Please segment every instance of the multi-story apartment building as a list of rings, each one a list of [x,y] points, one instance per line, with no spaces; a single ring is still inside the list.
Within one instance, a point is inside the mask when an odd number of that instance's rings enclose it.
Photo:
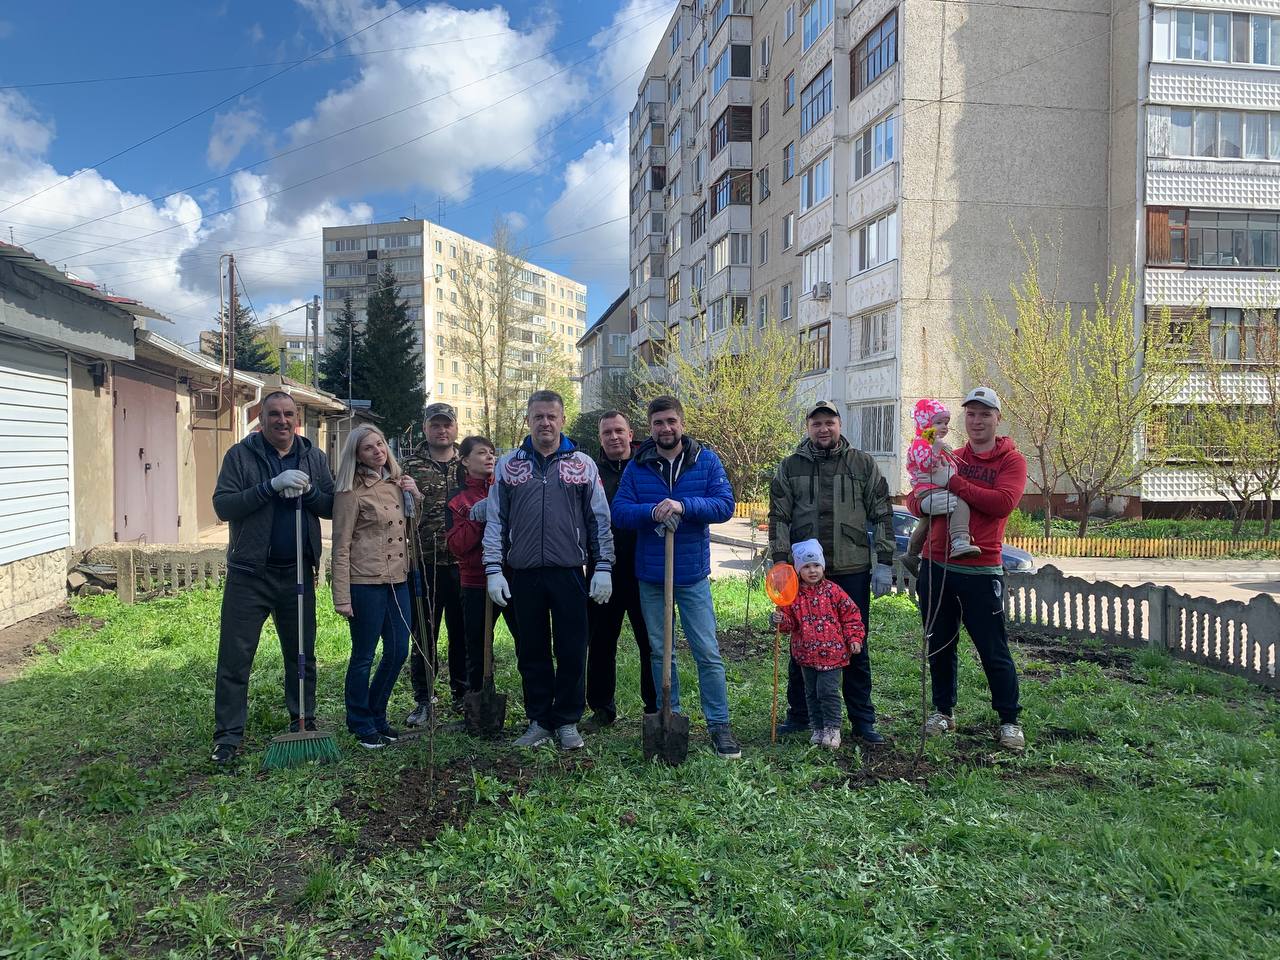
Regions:
[[[415,339],[424,359],[425,391],[429,402],[447,401],[457,408],[462,433],[478,425],[479,397],[464,360],[449,348],[457,328],[459,286],[470,262],[490,260],[496,253],[494,248],[430,221],[403,218],[392,222],[324,228],[324,316],[326,327],[350,296],[358,321],[364,322],[367,296],[373,291],[377,276],[389,262],[400,284],[398,294],[408,305],[409,315],[418,327]],[[537,370],[549,351],[564,358],[570,376],[576,380],[578,356],[576,342],[586,328],[586,285],[528,263],[519,273],[521,288],[516,297],[526,309],[517,335],[529,345],[520,354],[528,371]]]
[[[618,394],[620,385],[619,378],[625,378],[630,368],[631,356],[629,329],[628,290],[624,292],[591,324],[577,342],[581,375],[581,409],[585,411],[603,410]]]
[[[1280,233],[1280,113],[1280,44],[1280,17],[1272,20],[1266,0],[1155,4],[1094,2],[1051,8],[1014,3],[912,5],[890,0],[691,0],[680,4],[646,73],[631,120],[631,321],[633,344],[643,357],[661,360],[658,344],[672,331],[684,349],[735,321],[778,320],[809,346],[802,390],[840,403],[850,441],[876,455],[897,494],[907,487],[902,457],[911,438],[910,411],[921,395],[957,401],[968,378],[953,357],[958,320],[986,295],[1004,304],[1024,262],[1014,232],[1059,238],[1057,293],[1079,307],[1089,306],[1112,266],[1134,271],[1142,307],[1209,305],[1224,356],[1248,351],[1246,304],[1270,298],[1278,254],[1267,245]],[[1143,483],[1146,498],[1187,500],[1196,480],[1169,471]]]

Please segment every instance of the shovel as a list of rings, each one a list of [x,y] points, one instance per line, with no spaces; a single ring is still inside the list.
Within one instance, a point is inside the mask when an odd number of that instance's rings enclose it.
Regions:
[[[492,601],[486,595],[485,604],[483,684],[481,690],[469,692],[464,696],[463,711],[465,728],[470,734],[483,736],[499,734],[504,729],[508,696],[497,692],[494,685],[492,652],[494,616]]]
[[[642,733],[643,755],[646,760],[658,757],[671,766],[680,765],[688,754],[690,721],[686,715],[673,713],[671,707],[671,679],[673,666],[674,550],[674,531],[667,530],[665,534],[664,603],[664,636],[662,678],[662,708],[658,716],[648,715],[644,717]]]

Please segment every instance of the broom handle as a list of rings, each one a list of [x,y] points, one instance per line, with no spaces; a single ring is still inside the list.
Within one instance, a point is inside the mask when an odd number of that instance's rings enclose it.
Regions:
[[[302,531],[303,527],[302,508],[302,501],[300,496],[296,499],[297,507],[295,514],[295,551],[297,623],[299,705],[299,732],[305,731],[305,668],[303,550]]]
[[[485,610],[483,666],[484,681],[486,685],[492,680],[493,670],[492,648],[493,642],[494,618],[493,604],[486,592],[485,601]]]
[[[671,700],[674,616],[674,531],[668,530],[664,537],[664,643],[662,688],[663,696],[663,717],[664,725],[668,726],[671,713]]]
[[[780,625],[775,628],[775,641],[773,653],[773,695],[771,713],[771,743],[777,743],[777,718],[779,682]]]

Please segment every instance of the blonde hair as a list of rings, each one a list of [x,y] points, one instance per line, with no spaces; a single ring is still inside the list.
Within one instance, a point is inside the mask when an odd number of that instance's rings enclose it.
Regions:
[[[369,434],[374,434],[386,442],[386,437],[380,429],[372,424],[360,424],[353,429],[343,445],[335,481],[335,492],[347,492],[353,489],[356,470],[359,465],[358,449]],[[388,444],[386,468],[391,479],[397,479],[402,472],[393,452]]]

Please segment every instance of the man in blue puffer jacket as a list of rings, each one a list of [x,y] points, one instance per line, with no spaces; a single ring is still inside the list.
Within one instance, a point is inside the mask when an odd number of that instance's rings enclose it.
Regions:
[[[723,466],[715,453],[684,434],[683,407],[674,396],[655,398],[648,406],[649,438],[639,449],[624,472],[611,506],[614,526],[637,531],[636,566],[642,608],[651,644],[651,662],[661,706],[664,630],[664,536],[674,536],[674,598],[698,670],[700,698],[713,746],[720,757],[739,758],[742,752],[730,729],[725,671],[718,647],[715,616],[710,589],[710,524],[724,522],[734,514],[734,495]],[[678,674],[673,660],[671,680],[672,711],[679,710]]]

